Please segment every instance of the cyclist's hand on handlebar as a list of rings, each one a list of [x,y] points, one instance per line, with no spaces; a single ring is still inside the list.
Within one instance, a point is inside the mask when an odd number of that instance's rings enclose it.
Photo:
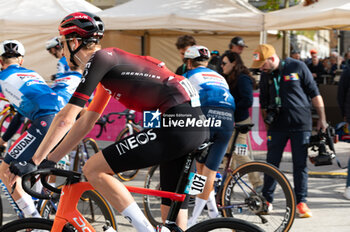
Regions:
[[[52,168],[56,168],[55,167],[57,163],[53,161],[46,159],[45,159],[39,164],[38,169]]]
[[[24,162],[13,161],[10,163],[8,176],[9,178],[10,185],[13,186],[13,190],[15,187],[14,183],[15,184],[19,177],[17,176],[22,176],[27,173],[37,170],[37,167],[32,160],[28,161],[29,162],[23,161]]]

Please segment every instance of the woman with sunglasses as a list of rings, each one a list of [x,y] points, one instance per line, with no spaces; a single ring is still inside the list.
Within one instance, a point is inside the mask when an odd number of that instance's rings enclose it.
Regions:
[[[234,115],[235,123],[236,125],[243,124],[247,124],[252,122],[249,115],[249,108],[252,107],[253,101],[253,90],[255,86],[255,81],[251,75],[249,70],[244,64],[239,54],[238,53],[229,51],[224,53],[222,57],[222,73],[228,83],[230,90],[231,95],[234,97],[236,108]],[[237,150],[232,152],[233,158],[232,166],[240,165],[247,162],[251,161],[250,157],[247,154],[247,134],[239,134],[237,139],[236,146]],[[256,190],[263,186],[263,182],[256,173],[249,174],[249,179]],[[228,154],[231,150],[233,136],[232,134],[231,140],[228,146],[227,150]]]

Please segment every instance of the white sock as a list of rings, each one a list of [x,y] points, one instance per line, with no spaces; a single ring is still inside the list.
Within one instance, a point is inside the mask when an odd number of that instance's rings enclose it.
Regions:
[[[148,220],[147,219],[139,207],[136,202],[134,202],[131,204],[120,213],[133,225],[133,227],[139,232],[154,232],[155,230]]]
[[[214,190],[212,191],[211,191],[207,202],[206,204],[208,209],[208,213],[210,218],[214,218],[218,217],[219,213],[217,208],[217,204],[216,203]]]
[[[192,217],[188,220],[188,227],[190,227],[197,223],[197,219],[201,213],[207,201],[207,200],[202,199],[198,197],[196,197],[195,201],[195,205],[192,213]]]
[[[27,194],[26,193],[23,197],[16,201],[16,203],[20,209],[21,209],[24,214],[25,217],[36,217],[40,218],[41,217],[35,206],[33,201],[31,197]]]

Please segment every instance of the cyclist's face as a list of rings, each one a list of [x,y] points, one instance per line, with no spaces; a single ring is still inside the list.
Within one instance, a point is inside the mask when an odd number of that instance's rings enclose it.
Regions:
[[[55,48],[50,48],[49,51],[49,53],[53,55],[55,58],[59,58],[58,50]]]

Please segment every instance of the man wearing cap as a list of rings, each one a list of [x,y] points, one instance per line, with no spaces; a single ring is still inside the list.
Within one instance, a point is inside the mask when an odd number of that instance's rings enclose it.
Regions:
[[[307,170],[307,163],[308,153],[307,149],[312,128],[311,102],[319,115],[319,119],[317,123],[317,129],[325,130],[327,127],[323,101],[312,75],[305,63],[291,58],[280,60],[276,53],[274,47],[268,44],[260,44],[254,52],[254,61],[251,67],[262,71],[260,82],[260,103],[264,120],[268,129],[267,144],[268,148],[267,157],[267,162],[279,167],[279,166],[286,143],[290,138],[292,150],[294,187],[297,201],[297,212],[300,217],[311,217],[312,215],[310,210],[306,204],[308,175]],[[274,180],[269,177],[265,177],[263,190],[263,194],[268,202],[268,209],[272,211],[274,184]]]
[[[241,55],[245,47],[249,47],[245,44],[244,40],[241,37],[237,36],[232,39],[230,45],[229,43],[229,47],[230,51],[238,53],[240,55]]]
[[[314,49],[310,50],[311,58],[311,63],[307,65],[309,69],[316,82],[316,83],[321,84],[323,83],[323,80],[321,76],[324,72],[324,68],[322,64],[319,60],[316,49],[315,51]]]

